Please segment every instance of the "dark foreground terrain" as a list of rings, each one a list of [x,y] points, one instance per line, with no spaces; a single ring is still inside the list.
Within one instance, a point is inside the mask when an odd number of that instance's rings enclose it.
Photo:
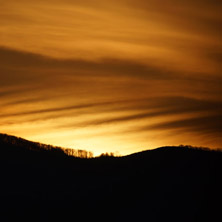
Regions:
[[[203,150],[186,147],[165,147],[150,151],[146,151],[123,157],[105,157],[85,159],[69,156],[61,149],[44,146],[14,137],[0,134],[0,217],[0,221],[36,221],[40,222],[51,221],[125,221],[148,221],[152,222],[163,221],[191,222],[196,221],[221,221],[221,187],[222,152]]]

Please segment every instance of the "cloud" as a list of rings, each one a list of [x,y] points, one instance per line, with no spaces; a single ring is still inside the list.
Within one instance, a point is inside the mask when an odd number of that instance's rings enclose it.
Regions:
[[[222,115],[218,114],[219,115],[215,114],[215,115],[206,116],[202,117],[197,117],[179,120],[164,122],[165,123],[155,124],[147,127],[141,128],[139,129],[143,131],[146,130],[163,130],[161,129],[170,130],[174,130],[175,132],[179,129],[183,131],[193,132],[204,135],[208,138],[208,136],[212,138],[216,137],[219,138],[221,137],[222,127]]]
[[[28,0],[17,1],[13,0],[0,1],[1,6],[0,17],[0,111],[1,131],[22,136],[40,135],[36,139],[48,136],[51,131],[62,130],[61,135],[72,134],[81,145],[85,142],[77,139],[86,135],[86,139],[96,131],[98,135],[96,144],[103,140],[118,141],[134,148],[141,142],[145,147],[147,138],[151,141],[156,141],[161,132],[162,146],[171,142],[167,135],[174,128],[186,133],[193,132],[193,136],[189,134],[190,139],[197,144],[202,142],[214,146],[222,143],[218,140],[214,144],[202,138],[209,133],[212,138],[218,137],[222,99],[221,86],[222,81],[221,72],[221,53],[222,45],[220,39],[221,31],[219,27],[222,19],[220,10],[221,1],[211,0],[198,1],[184,0],[169,0],[165,1],[153,0],[119,0],[109,1],[95,0],[91,1],[67,0],[62,1],[54,0],[42,0],[38,1]],[[176,134],[173,143],[184,140]],[[128,129],[133,131],[134,127],[134,133],[129,135],[123,133]],[[104,139],[103,134],[108,131],[112,136]],[[158,146],[158,142],[153,142],[152,146]],[[72,127],[79,130],[73,133]],[[119,138],[113,136],[119,133]],[[62,136],[61,141],[67,141]],[[70,135],[69,141],[73,140]]]
[[[104,106],[112,104],[112,102],[102,102],[100,103],[92,103],[76,105],[70,106],[66,106],[54,108],[43,109],[30,111],[24,112],[19,112],[7,114],[0,114],[0,118],[6,117],[21,116],[37,114],[42,114],[53,113],[58,113],[63,111],[76,110],[80,109],[89,108],[100,106]],[[28,102],[33,102],[36,100],[32,99],[28,99],[30,100],[25,100],[26,104]],[[25,101],[18,101],[19,105],[20,104]],[[40,100],[39,99],[36,101],[43,101],[42,99]],[[10,104],[16,105],[16,103],[12,103]],[[8,103],[7,105],[9,105]]]
[[[2,46],[15,48],[21,50],[49,56],[56,58],[61,58],[91,61],[99,61],[105,58],[116,58],[122,60],[128,60],[135,61],[144,65],[151,63],[174,71],[183,70],[189,71],[193,70],[200,71],[207,73],[215,72],[213,65],[204,54],[207,49],[212,47],[221,48],[221,43],[218,37],[219,31],[219,25],[221,20],[220,7],[221,3],[217,1],[207,2],[209,1],[180,1],[170,0],[162,2],[152,0],[146,1],[141,0],[137,1],[128,0],[105,2],[100,0],[96,1],[53,1],[49,0],[43,1],[19,1],[11,0],[1,6],[3,7],[0,17],[2,27],[0,40]]]
[[[116,110],[126,110],[130,113],[134,111],[138,112],[135,114],[115,117],[113,118],[108,118],[93,120],[88,122],[84,122],[79,125],[85,126],[107,124],[118,124],[122,122],[140,120],[138,119],[143,119],[149,123],[149,118],[158,117],[169,116],[173,116],[177,114],[195,114],[197,117],[189,120],[191,123],[193,119],[194,121],[193,128],[199,128],[195,121],[198,119],[203,120],[213,118],[212,126],[215,125],[213,122],[218,122],[216,123],[221,124],[221,118],[220,113],[222,113],[222,102],[220,101],[215,102],[215,101],[198,100],[196,99],[181,97],[163,97],[159,98],[155,98],[144,100],[137,102],[126,104],[121,108]],[[178,123],[181,121],[181,128],[185,127],[182,123],[188,120],[179,120]],[[205,114],[205,117],[199,117],[197,116]],[[115,112],[115,109],[111,109],[111,111]],[[176,120],[175,124],[176,126],[177,121]],[[164,127],[164,122],[163,125],[159,124]]]

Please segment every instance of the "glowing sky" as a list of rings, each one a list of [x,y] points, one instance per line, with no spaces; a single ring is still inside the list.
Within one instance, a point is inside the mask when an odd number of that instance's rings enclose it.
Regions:
[[[0,0],[0,132],[10,134],[45,143],[93,151],[95,155],[105,152],[118,151],[122,154],[126,154],[165,145],[191,144],[198,146],[222,147],[222,84],[221,61],[222,49],[221,16],[222,2],[218,0],[116,0],[109,1],[99,0],[18,0]]]

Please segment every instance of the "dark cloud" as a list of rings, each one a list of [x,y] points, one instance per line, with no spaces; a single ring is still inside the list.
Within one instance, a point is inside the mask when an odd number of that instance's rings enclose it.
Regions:
[[[85,84],[89,78],[93,77],[98,79],[102,77],[108,78],[111,77],[118,79],[125,78],[135,79],[149,83],[148,80],[159,81],[171,81],[181,81],[181,85],[187,81],[195,81],[202,82],[202,85],[212,82],[214,86],[218,84],[219,75],[208,76],[197,73],[192,73],[173,71],[161,66],[158,67],[148,63],[146,65],[127,60],[111,59],[103,59],[96,62],[68,59],[54,59],[36,54],[13,50],[12,49],[0,48],[0,67],[1,71],[0,80],[0,86],[4,87],[11,86],[27,85],[31,84],[33,88],[42,86],[52,88],[56,86],[67,84],[67,80],[70,82],[69,78],[72,77],[73,84]],[[218,56],[218,53],[211,56]]]
[[[218,65],[220,69],[219,68],[220,72],[222,72],[221,68],[222,54],[222,47],[221,49],[219,48],[215,49],[217,48],[208,48],[208,50],[206,52],[206,56],[210,59],[215,62],[216,65]]]
[[[222,135],[222,115],[217,114],[215,115],[206,116],[200,117],[196,117],[185,119],[178,120],[165,122],[164,123],[156,124],[149,126],[140,128],[140,130],[144,131],[145,130],[163,130],[161,129],[170,130],[168,129],[177,131],[176,130],[180,129],[184,132],[193,132],[198,133],[201,135],[207,135],[207,134],[212,137],[221,137]]]
[[[213,120],[217,122],[216,124],[212,123],[212,126],[216,125],[221,123],[220,113],[222,113],[222,102],[209,101],[203,100],[199,100],[190,98],[178,97],[167,97],[163,98],[154,98],[140,101],[140,103],[134,101],[134,103],[125,104],[125,106],[114,108],[111,105],[110,111],[114,112],[120,110],[124,110],[130,113],[133,111],[138,113],[136,114],[127,115],[110,118],[101,118],[95,119],[91,121],[81,123],[75,126],[86,126],[106,124],[119,124],[125,122],[137,120],[141,119],[145,122],[149,123],[149,118],[156,117],[161,117],[166,116],[166,119],[169,115],[173,116],[177,114],[193,114],[200,115],[201,111],[205,115],[210,115],[205,117],[200,117],[200,121],[202,119],[204,120],[210,118],[213,122]],[[194,117],[194,127],[199,128],[201,133],[201,126],[203,125],[198,125],[198,121]],[[181,128],[185,129],[185,125],[187,120],[181,120]],[[192,119],[188,120],[192,122]],[[196,118],[199,119],[199,117]]]
[[[38,97],[37,98],[35,97],[31,97],[33,98],[21,99],[13,100],[9,102],[5,102],[0,104],[5,107],[9,106],[9,107],[13,105],[29,104],[30,103],[37,102],[41,102],[46,100],[50,98],[45,99],[47,98],[41,97],[42,98]]]
[[[48,71],[54,71],[54,76],[57,71],[61,70],[65,75],[69,74],[70,75],[74,74],[78,75],[78,73],[85,74],[98,75],[105,75],[107,76],[115,74],[122,75],[120,76],[128,75],[137,77],[138,75],[141,77],[154,79],[165,78],[169,78],[175,75],[169,71],[154,66],[150,64],[145,65],[135,62],[128,60],[121,60],[117,59],[105,58],[99,61],[93,62],[81,60],[67,59],[58,59],[47,57],[32,53],[4,48],[0,48],[0,65],[2,73],[1,78],[10,79],[7,81],[11,81],[18,76],[20,81],[24,81],[23,77],[30,78],[36,75],[36,71],[38,71],[37,75],[44,76],[41,72]]]
[[[25,112],[19,112],[8,114],[4,114],[0,115],[0,118],[6,117],[21,116],[28,115],[39,114],[43,114],[53,112],[58,112],[72,110],[87,108],[88,108],[96,106],[100,106],[107,105],[107,103],[96,103],[92,104],[86,104],[70,106],[54,108],[45,109],[29,111]],[[32,99],[31,101],[33,101]]]
[[[43,109],[37,109],[30,111],[21,112],[17,112],[6,114],[0,114],[0,118],[8,117],[23,116],[37,114],[57,113],[67,111],[74,110],[72,111],[90,108],[94,108],[99,107],[100,111],[104,110],[109,111],[116,111],[120,110],[129,109],[129,105],[130,106],[136,102],[140,102],[144,101],[144,99],[140,100],[141,99],[137,100],[123,100],[109,101],[93,103],[88,103],[76,105],[64,106],[57,107],[53,108]],[[29,98],[31,99],[18,100],[3,104],[5,106],[25,104],[32,102],[43,102],[45,98]],[[97,108],[94,112],[98,112],[99,111]],[[60,114],[61,117],[65,114]],[[89,111],[87,112],[92,112],[92,111],[87,110]]]

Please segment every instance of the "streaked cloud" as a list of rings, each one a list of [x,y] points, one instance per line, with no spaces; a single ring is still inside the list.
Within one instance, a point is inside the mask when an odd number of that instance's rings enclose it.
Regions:
[[[39,1],[27,0],[16,1],[12,0],[0,1],[1,9],[0,16],[0,132],[18,135],[23,137],[57,145],[73,146],[94,151],[95,153],[118,150],[123,154],[163,145],[175,145],[187,142],[196,145],[202,145],[216,147],[222,146],[221,136],[222,86],[221,59],[222,49],[220,24],[222,19],[221,12],[221,2],[216,0],[207,1],[173,0],[162,1],[156,0],[123,0],[107,2],[96,0],[91,1],[67,0],[62,1],[52,0]]]

